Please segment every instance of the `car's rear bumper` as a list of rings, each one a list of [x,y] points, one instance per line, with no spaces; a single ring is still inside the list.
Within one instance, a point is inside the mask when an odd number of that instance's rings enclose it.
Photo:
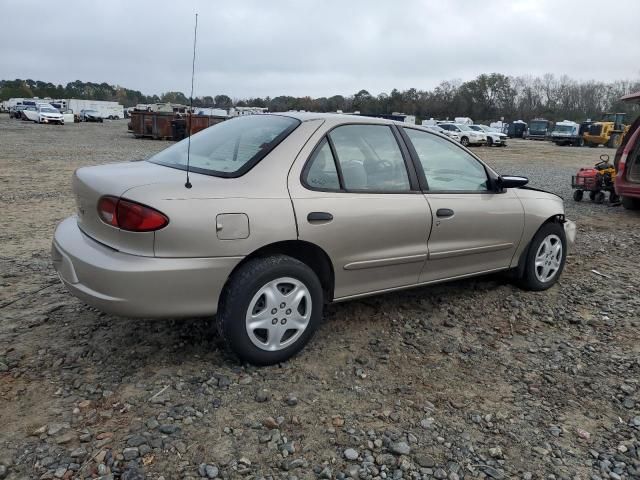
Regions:
[[[630,182],[625,179],[616,178],[615,187],[616,195],[635,198],[640,198],[640,184]]]
[[[150,317],[154,318],[171,317],[205,316],[216,314],[219,296],[226,281],[235,266],[241,261],[242,257],[192,258],[168,258],[146,257],[122,253],[105,246],[84,234],[78,226],[76,217],[70,217],[59,224],[55,231],[52,247],[53,264],[63,283],[74,296],[104,312],[127,317]]]

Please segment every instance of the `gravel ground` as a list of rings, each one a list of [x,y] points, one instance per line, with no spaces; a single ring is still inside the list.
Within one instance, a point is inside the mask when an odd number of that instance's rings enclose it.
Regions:
[[[640,215],[620,208],[567,201],[567,215],[578,222],[578,242],[559,284],[543,294],[521,291],[499,275],[403,292],[330,306],[323,326],[302,354],[282,365],[259,369],[241,365],[223,349],[207,320],[131,321],[102,314],[68,295],[58,282],[49,261],[49,244],[55,224],[75,211],[70,191],[70,173],[79,166],[145,157],[167,146],[167,142],[132,139],[123,121],[59,126],[27,124],[0,116],[0,324],[0,479],[42,478],[163,479],[211,478],[330,479],[640,479],[640,279],[636,271],[640,260]],[[559,147],[543,142],[513,140],[507,148],[477,148],[476,152],[502,173],[529,175],[532,184],[571,198],[570,175],[581,166],[593,164],[604,149]]]

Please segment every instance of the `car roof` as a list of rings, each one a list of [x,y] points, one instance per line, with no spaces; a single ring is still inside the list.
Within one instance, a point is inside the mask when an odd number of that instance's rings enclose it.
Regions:
[[[408,126],[409,124],[397,121],[376,117],[372,117],[364,115],[354,115],[334,113],[301,112],[300,112],[271,112],[264,115],[275,115],[286,116],[297,119],[301,121],[323,120],[329,122],[337,124],[344,123],[360,123],[383,124],[391,125],[392,124]]]

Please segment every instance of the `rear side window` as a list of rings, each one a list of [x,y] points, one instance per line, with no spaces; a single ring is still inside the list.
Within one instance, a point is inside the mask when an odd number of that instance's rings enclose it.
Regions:
[[[396,192],[410,191],[410,185],[406,166],[400,148],[389,126],[382,125],[346,125],[335,128],[328,135],[333,143],[344,185],[345,190]]]
[[[323,190],[327,189],[332,190],[340,190],[340,183],[330,146],[325,138],[321,143],[316,149],[311,158],[307,167],[305,178],[307,185],[313,188]]]
[[[274,115],[250,115],[222,122],[191,136],[189,169],[194,172],[223,177],[236,177],[245,173],[269,153],[300,124],[299,120],[290,117]],[[150,162],[178,169],[186,169],[187,161],[188,138],[149,158]]]

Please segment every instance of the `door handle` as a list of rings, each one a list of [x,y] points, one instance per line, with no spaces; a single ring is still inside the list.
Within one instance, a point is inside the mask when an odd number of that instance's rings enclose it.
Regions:
[[[451,217],[454,215],[454,211],[451,209],[445,208],[441,208],[436,211],[436,216],[440,218],[444,218]]]
[[[327,212],[312,212],[308,214],[307,219],[309,223],[316,223],[329,222],[333,220],[333,215]]]

